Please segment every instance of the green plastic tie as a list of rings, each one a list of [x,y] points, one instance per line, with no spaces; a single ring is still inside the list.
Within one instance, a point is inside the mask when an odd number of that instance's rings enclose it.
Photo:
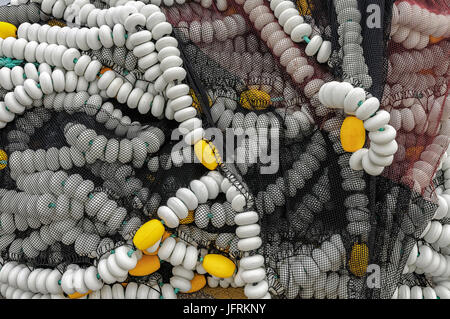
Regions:
[[[25,73],[23,73],[23,78],[26,79],[27,77]]]
[[[19,65],[23,63],[25,61],[21,60],[18,60],[7,57],[4,57],[0,58],[0,67],[7,67],[11,69],[14,67]]]
[[[165,223],[164,220],[161,220],[161,222],[164,226]]]
[[[176,294],[179,292],[179,288],[175,288],[174,291],[175,295]]]
[[[303,38],[304,40],[307,44],[311,42],[309,41],[311,41],[309,37],[305,36]]]
[[[89,196],[88,197],[91,199],[95,196],[91,193],[87,195]]]
[[[207,216],[210,220],[211,219],[213,218],[213,214],[212,213],[208,213]]]
[[[96,276],[98,280],[99,279],[100,281],[101,278],[99,274],[98,272]]]
[[[62,181],[61,184],[63,187],[65,185],[65,181]]]
[[[203,261],[203,257],[200,257],[199,261],[202,262]]]
[[[131,250],[127,252],[128,257],[132,258],[131,257],[131,255],[136,251],[132,249]]]
[[[89,145],[92,145],[93,144],[93,140],[90,140],[89,143]]]
[[[284,97],[276,97],[269,99],[273,102],[280,102],[284,100]]]
[[[377,130],[379,131],[385,131],[385,128],[381,128],[379,129]]]
[[[126,34],[124,36],[126,40],[128,38],[128,34]]]
[[[130,73],[128,70],[124,70],[123,72],[126,76],[127,75]]]
[[[37,87],[40,88],[41,88],[41,86],[38,82]]]
[[[7,106],[5,106],[5,109],[10,112],[11,112]]]
[[[357,105],[358,105],[358,107],[362,105],[363,103],[362,99],[361,101],[359,101]]]
[[[52,208],[56,207],[55,203],[51,203],[47,206],[50,208]]]
[[[78,59],[76,58],[74,58],[73,63],[75,63],[75,65],[78,61]]]
[[[116,253],[115,252],[114,248],[113,251],[112,249],[110,253],[112,254]]]
[[[58,285],[61,285],[61,280],[58,280]]]

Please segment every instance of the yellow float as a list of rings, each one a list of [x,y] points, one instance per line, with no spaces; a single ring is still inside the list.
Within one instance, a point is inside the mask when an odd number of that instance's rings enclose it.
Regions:
[[[8,161],[8,157],[5,151],[1,150],[0,151],[0,170],[4,170],[2,169],[6,168]]]
[[[158,254],[159,248],[158,246],[158,249],[154,252],[151,253],[146,251],[147,250],[142,250],[142,251],[144,255],[153,256]],[[167,238],[172,235],[171,234],[171,233],[166,231],[165,232],[161,239],[161,243]]]
[[[188,210],[188,216],[185,218],[179,221],[181,222],[178,223],[183,224],[189,224],[193,222],[195,220],[194,211],[190,210],[189,212]]]
[[[348,116],[343,122],[340,132],[340,136],[341,142],[343,149],[347,152],[354,152],[360,149],[364,146],[365,142],[366,134],[363,121],[353,116]]]
[[[158,257],[159,256],[154,255],[150,256],[151,255],[143,255],[142,257],[137,263],[136,267],[130,270],[129,269],[129,274],[133,276],[145,276],[150,274],[156,271],[160,268],[160,261]]]
[[[91,293],[91,291],[90,289],[87,293],[81,294],[77,292],[74,293],[67,296],[71,299],[78,299],[83,297]]]
[[[430,35],[429,38],[429,42],[430,44],[434,44],[438,43],[443,40],[446,39],[443,35],[443,37],[434,37]]]
[[[309,10],[313,9],[313,5],[308,2],[310,1],[304,0],[297,0],[297,5],[299,9],[300,15],[311,15],[311,11]]]
[[[9,37],[16,37],[17,27],[12,24],[5,22],[0,22],[0,38],[5,39]]]
[[[201,289],[206,286],[206,279],[204,275],[201,275],[196,273],[191,281],[191,289],[185,293],[193,293],[200,290]]]
[[[212,143],[205,140],[199,140],[194,146],[194,151],[197,158],[204,166],[210,170],[214,170],[218,167],[218,162],[220,162],[220,157],[215,147]]]
[[[263,110],[270,106],[271,104],[271,100],[270,95],[266,92],[261,90],[255,89],[251,89],[249,90],[243,91],[240,96],[240,102],[241,106],[247,109],[252,110]]]
[[[153,245],[161,238],[164,233],[165,229],[163,225],[160,221],[156,219],[152,219],[141,226],[137,231],[133,239],[133,242],[136,247],[141,250],[145,250]]]
[[[52,19],[48,21],[47,24],[51,26],[58,26],[62,28],[63,27],[67,26],[64,22],[54,19]]]
[[[361,244],[355,243],[352,248],[351,255],[349,262],[349,266],[350,270],[355,276],[362,277],[366,274],[369,258],[369,251],[367,245],[363,243]]]
[[[424,146],[412,146],[405,149],[405,156],[407,160],[411,162],[419,160],[420,156],[424,150]]]
[[[236,267],[234,263],[229,259],[224,256],[217,254],[207,254],[203,260],[203,266],[206,271],[210,274],[217,277],[222,278],[227,278],[233,275]]]

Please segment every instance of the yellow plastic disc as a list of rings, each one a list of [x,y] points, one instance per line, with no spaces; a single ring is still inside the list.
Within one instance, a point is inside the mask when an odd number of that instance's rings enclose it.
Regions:
[[[343,149],[347,152],[354,152],[360,149],[364,146],[366,137],[366,133],[363,121],[353,116],[348,116],[344,121],[341,127],[340,133],[340,137]]]
[[[67,296],[71,299],[78,299],[83,297],[91,293],[91,291],[90,289],[87,293],[81,294],[77,292],[74,293]]]
[[[48,21],[47,24],[51,26],[58,26],[62,28],[63,27],[67,26],[64,22],[54,19],[52,19]]]
[[[205,140],[202,140],[197,142],[194,146],[194,151],[197,158],[204,166],[210,170],[214,170],[216,169],[218,165],[218,160],[220,163],[220,156],[216,150],[215,146],[212,143]]]
[[[420,156],[422,153],[424,149],[424,146],[412,146],[405,149],[405,156],[408,161],[413,162],[419,160]]]
[[[179,221],[181,222],[178,223],[183,224],[188,224],[192,223],[195,219],[194,211],[188,211],[188,216],[185,218]]]
[[[206,284],[206,279],[204,275],[201,275],[196,273],[191,281],[191,289],[185,293],[192,293],[198,291],[203,288]]]
[[[160,268],[160,261],[158,256],[154,255],[143,255],[142,257],[137,263],[136,267],[130,270],[129,274],[133,276],[145,276],[150,274],[156,271]]]
[[[160,221],[156,219],[152,219],[141,226],[137,231],[133,239],[133,242],[136,247],[141,250],[145,250],[153,245],[163,236],[165,229],[163,225]]]
[[[153,256],[158,254],[159,248],[158,246],[158,249],[155,251],[151,253],[146,251],[147,250],[142,250],[142,251],[144,255]],[[165,232],[161,239],[161,243],[168,237],[172,234],[171,233],[167,231],[165,231]]]
[[[351,255],[349,262],[349,267],[351,272],[356,276],[362,277],[366,274],[369,258],[369,251],[367,245],[363,243],[361,244],[355,243],[352,248]]]
[[[310,1],[304,0],[297,0],[297,5],[301,16],[302,15],[311,15],[311,9],[313,9],[314,8],[312,2],[311,4],[307,3]]]
[[[445,37],[434,37],[430,35],[429,38],[429,43],[431,44],[435,44],[445,39]]]
[[[236,267],[234,263],[229,259],[222,255],[216,254],[207,254],[203,260],[203,266],[206,271],[210,274],[217,277],[222,278],[227,278],[233,275]]]
[[[255,89],[251,89],[245,91],[241,93],[240,100],[240,104],[245,108],[251,110],[261,110],[265,109],[271,105],[271,100],[270,95],[266,92],[261,90]]]
[[[0,38],[7,39],[5,38],[12,37],[16,37],[17,27],[12,24],[5,22],[0,22]]]
[[[4,170],[2,169],[6,168],[8,161],[8,157],[5,151],[1,150],[0,151],[0,170]]]

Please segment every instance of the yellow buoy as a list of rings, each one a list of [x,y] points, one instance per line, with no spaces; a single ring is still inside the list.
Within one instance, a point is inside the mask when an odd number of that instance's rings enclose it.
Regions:
[[[445,37],[433,37],[431,34],[429,37],[429,43],[431,44],[435,44],[445,39]]]
[[[179,221],[181,222],[178,223],[183,224],[188,224],[192,223],[195,219],[194,211],[193,210],[189,210],[191,211],[188,211],[188,216],[185,218]]]
[[[185,293],[192,293],[198,291],[203,288],[206,284],[206,279],[204,275],[201,275],[196,273],[191,281],[191,289]]]
[[[360,149],[364,146],[365,142],[366,134],[363,121],[353,116],[348,116],[343,122],[340,132],[340,137],[343,149],[347,152],[354,152]]]
[[[241,106],[247,109],[252,110],[261,110],[265,109],[269,106],[271,105],[271,101],[270,96],[267,92],[261,90],[255,89],[251,89],[242,92],[240,98],[240,102]]]
[[[199,140],[194,146],[194,151],[197,158],[204,166],[210,170],[213,170],[217,168],[218,164],[219,161],[220,163],[220,157],[215,147],[212,143],[205,140]]]
[[[297,0],[297,5],[301,16],[302,15],[311,15],[311,9],[315,8],[314,7],[313,4],[306,0]]]
[[[54,19],[52,19],[48,21],[47,24],[51,26],[58,26],[62,28],[63,27],[67,26],[64,22]]]
[[[158,257],[159,256],[154,255],[150,256],[151,255],[143,255],[141,259],[137,262],[136,267],[130,270],[129,269],[129,274],[133,276],[145,276],[150,274],[156,271],[160,268],[160,261]]]
[[[5,38],[12,37],[16,37],[17,27],[12,24],[5,22],[0,22],[0,38],[7,39]]]
[[[8,157],[5,151],[1,150],[0,151],[0,170],[4,170],[2,169],[6,168],[8,161]]]
[[[356,276],[362,277],[366,274],[369,258],[369,251],[367,245],[363,243],[361,244],[355,243],[352,248],[351,255],[349,262],[349,267],[351,272]]]
[[[91,293],[91,291],[90,289],[87,293],[81,294],[77,292],[74,293],[67,296],[71,299],[78,299],[83,297]]]
[[[165,229],[163,225],[160,221],[156,219],[152,219],[141,226],[137,231],[133,239],[133,242],[136,247],[141,250],[145,250],[153,245],[161,238],[164,233]]]
[[[206,271],[210,274],[217,277],[222,278],[227,278],[233,275],[236,267],[234,263],[229,259],[224,256],[217,254],[207,254],[203,260],[203,266]]]
[[[159,246],[158,249],[155,251],[151,253],[146,251],[147,250],[142,250],[143,254],[146,255],[150,256],[157,255],[159,250]],[[172,234],[171,233],[167,231],[165,231],[165,232],[161,239],[161,243],[168,237]]]

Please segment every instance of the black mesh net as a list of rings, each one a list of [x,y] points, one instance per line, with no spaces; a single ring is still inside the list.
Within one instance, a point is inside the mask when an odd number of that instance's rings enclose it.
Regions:
[[[371,0],[285,1],[286,11],[294,7],[311,28],[310,36],[294,42],[278,22],[283,19],[274,4],[281,1],[228,1],[225,11],[215,2],[209,6],[193,1],[169,6],[163,2],[160,8],[173,28],[172,36],[177,40],[190,94],[205,132],[204,140],[216,147],[217,170],[245,197],[247,211],[255,211],[258,217],[256,235],[263,241],[259,248],[244,251],[239,243],[242,230],[236,223],[238,214],[227,191],[192,208],[177,228],[167,227],[163,239],[170,237],[197,248],[198,262],[207,254],[224,255],[237,265],[248,256],[262,255],[270,296],[274,298],[382,299],[404,297],[404,287],[422,287],[424,295],[433,296],[426,288],[446,281],[446,268],[417,267],[411,259],[418,246],[432,247],[437,266],[449,251],[429,230],[447,226],[446,164],[449,131],[448,112],[449,43],[447,30],[439,22],[431,32],[413,23],[415,12],[448,16],[449,6],[445,1],[395,1]],[[148,81],[143,61],[129,47],[112,45],[95,50],[79,50],[103,65],[92,87],[81,83],[71,91],[48,94],[32,101],[25,112],[0,130],[0,143],[7,165],[0,163],[0,251],[2,260],[23,263],[31,269],[40,268],[56,269],[63,275],[76,265],[85,269],[107,258],[123,245],[135,249],[133,237],[143,224],[159,217],[158,210],[182,188],[192,188],[190,183],[208,174],[209,169],[200,163],[191,145],[183,145],[177,122],[164,101],[162,112],[130,108],[124,100],[110,98],[107,90],[95,88],[109,69],[132,87],[155,93],[156,81]],[[398,149],[382,173],[375,177],[350,167],[351,153],[343,149],[340,131],[346,116],[343,110],[326,107],[319,99],[319,87],[332,81],[347,82],[366,91],[366,96],[380,99],[380,108],[390,113],[389,123],[395,130]],[[89,298],[98,298],[138,290],[137,295],[158,298],[173,277],[174,268],[171,262],[156,257],[158,266],[152,274],[123,276],[122,284],[105,282],[100,295],[94,291]],[[0,7],[0,20],[19,26],[24,22],[45,24],[54,17],[44,14],[36,2],[17,6]],[[323,64],[309,51],[316,36],[330,43],[330,57]],[[4,60],[4,68],[25,68],[26,61]],[[207,274],[208,284],[220,279],[220,286],[238,285]],[[0,97],[6,102],[9,89],[1,88]],[[50,24],[64,26],[62,17],[57,17]],[[93,3],[98,10],[108,8],[110,4]],[[144,251],[140,254],[147,259],[156,255]],[[437,212],[445,206],[445,214],[436,219]],[[197,264],[195,271],[201,275],[205,273]],[[257,285],[245,286],[246,292]],[[368,137],[365,146],[373,144]]]

